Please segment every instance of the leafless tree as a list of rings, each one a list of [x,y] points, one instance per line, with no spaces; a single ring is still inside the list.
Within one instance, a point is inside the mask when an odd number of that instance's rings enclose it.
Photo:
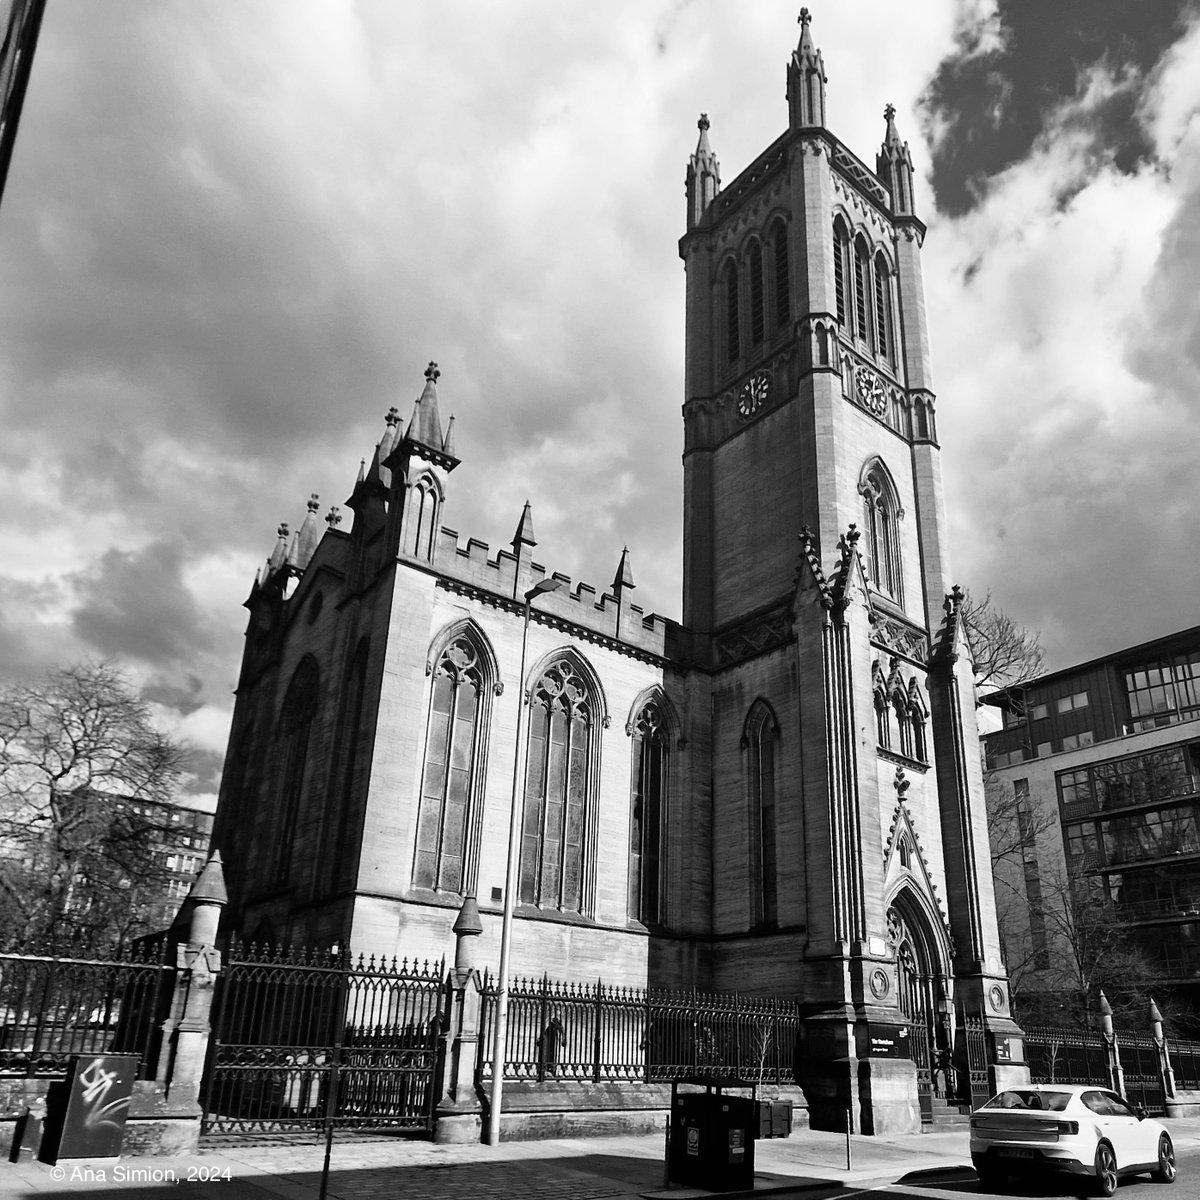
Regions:
[[[1007,614],[994,605],[990,590],[980,599],[966,589],[960,610],[960,616],[973,659],[977,692],[983,693],[1017,685],[1036,676],[1042,671],[1045,657],[1039,634],[1019,625]]]
[[[1116,1026],[1138,1030],[1145,1029],[1150,998],[1168,995],[1151,960],[1140,945],[1119,906],[1102,894],[1098,879],[1079,870],[1042,873],[1034,896],[1002,870],[997,875],[997,901],[1014,1010],[1017,1019],[1025,1024],[1088,1025],[1096,1008],[1099,992],[1103,990],[1112,1007]],[[1176,1006],[1180,1022],[1186,1020],[1185,1007]]]
[[[1019,794],[1009,780],[992,776],[985,781],[985,796],[989,841],[994,873],[1002,864],[1023,862],[1026,858],[1036,855],[1038,842],[1049,832],[1058,829],[1059,821],[1053,809],[1033,802],[1029,796]]]
[[[141,919],[146,901],[160,898],[164,877],[162,846],[171,829],[167,804],[172,800],[184,757],[181,747],[153,725],[148,709],[119,670],[105,663],[87,663],[56,670],[40,680],[12,685],[0,693],[0,919],[8,941],[93,952],[108,949],[146,930]]]

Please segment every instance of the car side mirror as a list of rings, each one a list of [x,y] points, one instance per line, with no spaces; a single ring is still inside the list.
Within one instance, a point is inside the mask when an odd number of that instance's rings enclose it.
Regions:
[[[1138,1104],[1134,1109],[1135,1114],[1140,1121],[1146,1119],[1148,1115],[1147,1111],[1144,1105]]]

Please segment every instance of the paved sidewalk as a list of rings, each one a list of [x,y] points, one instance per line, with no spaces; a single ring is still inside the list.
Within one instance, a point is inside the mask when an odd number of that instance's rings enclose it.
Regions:
[[[713,1194],[681,1186],[663,1187],[663,1135],[505,1143],[494,1149],[482,1145],[446,1146],[398,1138],[334,1143],[328,1192],[332,1200],[485,1200],[631,1200],[648,1197],[682,1200]],[[226,1147],[186,1159],[73,1160],[52,1167],[24,1159],[18,1164],[0,1163],[0,1200],[80,1200],[91,1195],[156,1200],[317,1200],[324,1147],[310,1144]],[[755,1194],[789,1195],[832,1184],[882,1184],[922,1171],[970,1172],[967,1129],[959,1129],[886,1138],[852,1137],[852,1166],[847,1170],[845,1135],[798,1130],[789,1138],[763,1140],[756,1144]],[[1166,1121],[1180,1149],[1200,1147],[1200,1120]]]

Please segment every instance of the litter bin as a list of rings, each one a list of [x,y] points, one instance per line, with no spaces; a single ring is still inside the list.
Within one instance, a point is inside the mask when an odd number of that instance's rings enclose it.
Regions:
[[[47,1095],[47,1109],[39,1156],[41,1161],[53,1164],[61,1158],[103,1158],[119,1156],[139,1059],[138,1055],[98,1054],[72,1056],[66,1080],[52,1083]]]
[[[718,1078],[692,1078],[673,1083],[669,1129],[667,1181],[687,1184],[713,1191],[752,1189],[754,1174],[754,1144],[757,1133],[758,1111],[754,1085],[736,1079]],[[730,1095],[730,1090],[749,1091],[749,1095]],[[681,1090],[681,1086],[705,1090]]]

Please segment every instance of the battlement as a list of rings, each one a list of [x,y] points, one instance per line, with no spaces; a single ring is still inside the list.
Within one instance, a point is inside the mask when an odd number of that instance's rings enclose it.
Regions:
[[[552,577],[564,584],[559,590],[543,594],[537,601],[539,612],[578,627],[584,635],[599,636],[621,642],[640,651],[661,656],[666,655],[669,634],[675,623],[657,614],[646,614],[642,607],[632,602],[628,588],[597,593],[597,587],[559,572],[550,572],[527,551],[520,559],[512,549],[502,547],[493,555],[488,544],[472,537],[461,543],[457,531],[442,526],[434,553],[433,566],[436,573],[456,582],[519,603],[527,590],[543,578]]]

